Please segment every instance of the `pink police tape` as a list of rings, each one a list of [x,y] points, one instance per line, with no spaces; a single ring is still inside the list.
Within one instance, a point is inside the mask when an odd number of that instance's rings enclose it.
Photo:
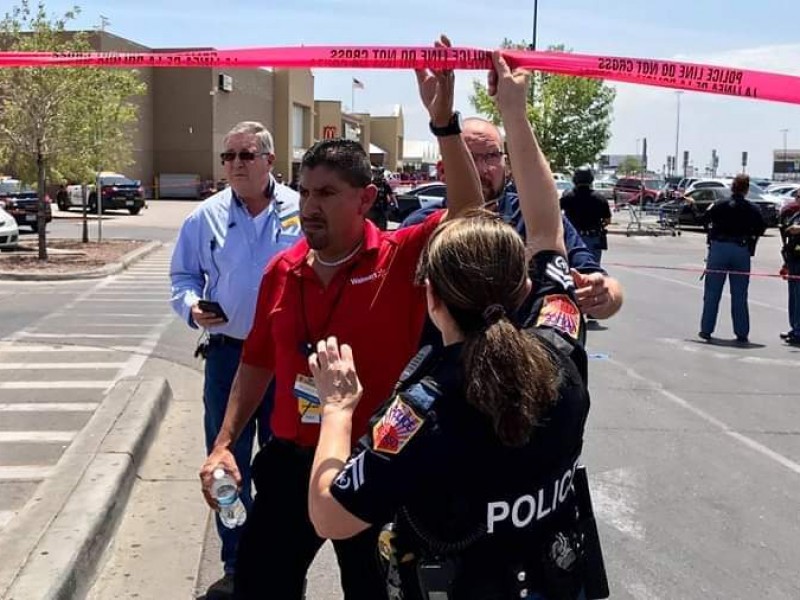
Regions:
[[[258,67],[299,68],[465,69],[488,69],[491,65],[491,51],[471,48],[396,47],[376,46],[349,46],[335,47],[305,46],[178,52],[131,53],[70,53],[0,52],[0,67],[72,66],[89,66],[135,68],[158,67],[183,67],[251,68]],[[661,60],[551,52],[502,50],[511,67],[520,67],[552,73],[702,92],[722,95],[800,104],[800,77],[720,66]]]

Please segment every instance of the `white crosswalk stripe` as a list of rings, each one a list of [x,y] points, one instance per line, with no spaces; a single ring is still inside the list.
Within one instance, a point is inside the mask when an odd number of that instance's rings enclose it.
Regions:
[[[100,403],[82,403],[78,402],[72,403],[54,403],[42,402],[40,403],[0,403],[0,412],[90,412],[96,409]]]
[[[12,382],[0,382],[0,390],[34,390],[63,389],[104,389],[113,385],[114,381],[16,381]]]
[[[0,431],[0,443],[19,442],[69,442],[74,438],[77,432],[71,431]]]
[[[40,369],[53,370],[90,369],[118,369],[123,367],[126,363],[113,362],[79,363],[70,363],[62,362],[60,363],[0,363],[0,370],[36,370]]]
[[[59,457],[75,439],[117,381],[124,377],[136,375],[156,347],[164,331],[175,319],[169,303],[169,248],[164,247],[119,275],[72,288],[56,290],[61,305],[52,312],[0,339],[0,425],[0,482],[4,486],[0,500],[0,529],[5,528],[26,503],[31,489],[51,475]]]
[[[0,465],[0,482],[7,481],[37,481],[45,479],[52,471],[52,467],[48,466],[40,466],[36,465],[30,466],[4,466]]]

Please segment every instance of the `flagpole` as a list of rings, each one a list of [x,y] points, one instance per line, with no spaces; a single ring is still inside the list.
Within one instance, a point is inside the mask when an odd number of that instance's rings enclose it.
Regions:
[[[356,87],[355,82],[352,82],[351,87],[351,114],[355,114],[355,103],[354,105],[355,91]]]

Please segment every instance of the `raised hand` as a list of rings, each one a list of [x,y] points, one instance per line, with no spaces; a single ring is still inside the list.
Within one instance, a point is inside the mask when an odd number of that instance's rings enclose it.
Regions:
[[[500,112],[504,114],[512,114],[519,111],[525,113],[527,105],[527,97],[529,86],[530,73],[527,69],[517,68],[512,71],[507,62],[499,50],[495,50],[492,55],[494,68],[488,73],[488,92],[490,96],[495,98]]]
[[[363,389],[355,370],[352,349],[346,344],[339,345],[335,336],[327,339],[319,341],[317,345],[317,351],[309,357],[309,367],[314,378],[323,411],[337,410],[346,411],[354,411],[363,393]]]
[[[436,70],[427,68],[415,70],[421,100],[428,111],[433,125],[442,128],[448,124],[453,113],[454,97],[454,72],[450,70]],[[433,45],[438,48],[451,48],[451,42],[447,36],[443,35]]]

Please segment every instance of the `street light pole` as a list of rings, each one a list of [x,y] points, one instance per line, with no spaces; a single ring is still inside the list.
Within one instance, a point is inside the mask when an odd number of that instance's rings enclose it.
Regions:
[[[784,170],[784,175],[787,181],[789,178],[788,174],[787,159],[787,135],[790,129],[782,129],[780,130],[783,135],[783,158],[784,166],[785,172]]]
[[[537,47],[537,36],[538,14],[538,0],[534,0],[533,16],[532,29],[532,41],[528,48],[532,51],[535,51]],[[535,95],[534,84],[534,80],[532,76],[530,87],[530,97],[531,103],[533,106]]]
[[[675,144],[675,160],[674,164],[675,174],[678,171],[677,164],[679,153],[680,124],[680,117],[681,99],[682,91],[676,91],[677,107],[676,131]],[[684,170],[684,177],[686,177],[686,174]]]

